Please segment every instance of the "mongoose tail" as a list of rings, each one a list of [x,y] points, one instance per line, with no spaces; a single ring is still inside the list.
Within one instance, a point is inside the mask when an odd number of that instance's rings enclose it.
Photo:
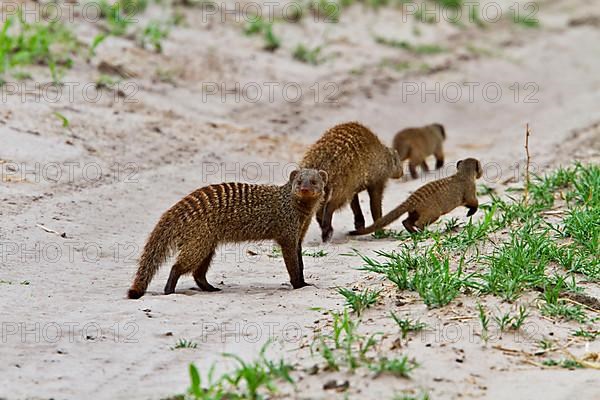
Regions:
[[[369,234],[374,232],[384,227],[397,219],[407,212],[410,208],[410,199],[407,200],[379,219],[374,222],[371,226],[365,228],[359,229],[349,232],[349,235],[353,236]]]
[[[173,251],[176,237],[171,230],[173,224],[170,220],[170,215],[165,213],[150,235],[142,253],[138,269],[133,283],[128,292],[128,299],[138,299],[144,295],[149,284],[161,265]]]

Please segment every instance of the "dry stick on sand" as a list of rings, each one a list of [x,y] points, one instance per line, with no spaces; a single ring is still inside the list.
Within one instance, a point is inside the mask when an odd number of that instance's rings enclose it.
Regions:
[[[530,177],[529,173],[530,161],[530,156],[528,143],[530,134],[529,124],[527,122],[526,126],[525,143],[526,156],[526,160],[525,181],[526,179],[524,190],[524,202],[526,206],[528,204],[529,194]]]

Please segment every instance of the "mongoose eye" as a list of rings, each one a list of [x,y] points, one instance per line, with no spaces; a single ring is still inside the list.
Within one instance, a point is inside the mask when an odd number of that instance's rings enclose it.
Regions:
[[[318,182],[314,179],[310,180],[310,182],[311,185],[316,185],[317,183]]]

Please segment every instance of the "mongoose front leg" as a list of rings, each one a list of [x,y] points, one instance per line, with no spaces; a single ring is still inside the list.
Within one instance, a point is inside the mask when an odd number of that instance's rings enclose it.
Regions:
[[[421,164],[420,164],[424,172],[429,172],[429,168],[426,162],[427,161],[422,161]]]
[[[475,189],[473,189],[473,193],[469,193],[469,194],[465,196],[465,206],[468,208],[467,217],[469,217],[475,214],[478,209],[478,200],[475,193]]]
[[[215,287],[208,283],[206,278],[206,274],[208,270],[213,257],[214,257],[215,251],[213,250],[200,264],[200,265],[193,273],[193,277],[196,283],[200,289],[204,291],[211,292],[220,291],[221,289]]]
[[[379,185],[372,187],[368,188],[368,192],[370,200],[370,206],[372,217],[374,222],[381,218],[382,214],[382,202],[384,187],[383,185]]]
[[[298,245],[297,241],[283,241],[279,243],[281,247],[284,260],[290,279],[290,283],[294,289],[301,288],[308,285],[304,282],[303,272],[300,266],[301,254],[301,250]]]
[[[304,268],[302,252],[302,245],[301,240],[298,244],[297,256],[298,260],[299,267],[301,275],[302,277]]]
[[[360,206],[358,194],[355,194],[351,202],[351,208],[353,212],[354,216],[354,225],[355,229],[359,230],[364,228],[365,226],[365,219]]]

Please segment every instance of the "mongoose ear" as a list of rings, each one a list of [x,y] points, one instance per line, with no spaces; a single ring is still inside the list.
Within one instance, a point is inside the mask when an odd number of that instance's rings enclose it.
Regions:
[[[459,160],[456,165],[457,169],[461,168],[460,167],[460,165],[463,161],[464,160]]]
[[[327,184],[328,180],[328,176],[327,172],[323,170],[318,170],[319,174],[321,177],[324,183],[324,185]]]
[[[481,178],[483,174],[483,170],[480,162],[477,159],[477,178]]]
[[[297,176],[299,174],[299,170],[295,170],[291,172],[289,177],[289,181],[293,181]]]

